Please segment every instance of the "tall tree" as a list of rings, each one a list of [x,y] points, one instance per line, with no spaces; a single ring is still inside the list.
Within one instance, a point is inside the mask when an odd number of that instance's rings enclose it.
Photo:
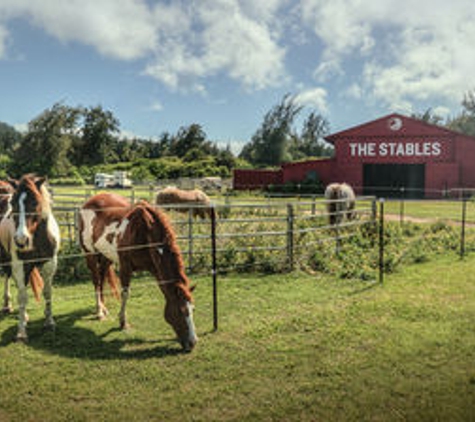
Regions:
[[[437,125],[441,125],[443,120],[443,118],[433,112],[432,108],[428,108],[424,113],[413,113],[411,117],[415,118],[427,123]]]
[[[82,132],[82,164],[91,165],[116,162],[118,158],[114,150],[114,147],[117,140],[116,135],[119,131],[120,123],[114,116],[112,112],[103,109],[102,106],[97,106],[86,109],[84,115],[84,124]]]
[[[209,143],[206,139],[206,134],[200,124],[192,124],[188,126],[180,128],[177,134],[172,139],[170,147],[170,154],[180,158],[184,158],[188,154],[190,150],[199,149],[201,153],[207,153],[209,150]]]
[[[471,90],[465,94],[462,103],[464,109],[461,114],[456,117],[452,119],[448,122],[447,126],[451,129],[470,136],[475,136],[475,90]]]
[[[27,133],[19,148],[15,151],[14,160],[14,167],[13,171],[16,173],[34,172],[52,177],[56,177],[68,174],[71,166],[68,156],[73,140],[78,134],[78,123],[81,113],[81,109],[67,106],[58,102],[52,108],[45,111],[29,123]]]
[[[245,159],[255,165],[262,166],[274,166],[280,164],[285,158],[288,142],[292,137],[292,126],[295,119],[303,107],[296,104],[293,97],[287,94],[278,105],[274,106],[265,116],[261,126],[252,137],[250,144],[246,145],[241,152],[240,157]]]
[[[306,156],[320,157],[321,156],[330,156],[333,148],[326,147],[323,141],[323,137],[329,134],[329,121],[321,115],[315,112],[311,112],[304,122],[302,133],[300,139],[300,151]]]
[[[0,155],[7,155],[9,156],[13,155],[14,150],[18,147],[21,141],[22,137],[21,133],[19,132],[13,127],[5,123],[0,122]]]

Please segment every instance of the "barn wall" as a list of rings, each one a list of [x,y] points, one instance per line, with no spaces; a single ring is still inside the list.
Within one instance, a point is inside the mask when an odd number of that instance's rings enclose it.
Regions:
[[[457,145],[456,149],[455,158],[456,162],[460,163],[460,187],[471,188],[475,188],[475,141],[473,138],[465,137],[460,136],[457,140]]]
[[[323,185],[330,183],[334,177],[336,167],[336,163],[334,159],[324,159],[320,160],[313,160],[304,162],[288,163],[282,165],[283,177],[283,183],[294,182],[301,182],[307,179],[312,172],[316,173],[318,180],[322,182]]]
[[[272,170],[260,170],[238,169],[233,170],[233,189],[239,190],[254,189],[262,189],[269,185],[274,184],[279,185],[283,183],[282,173],[282,169]]]

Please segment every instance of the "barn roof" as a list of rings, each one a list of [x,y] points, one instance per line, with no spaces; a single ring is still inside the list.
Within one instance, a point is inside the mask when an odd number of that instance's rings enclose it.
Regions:
[[[397,113],[393,113],[380,118],[327,136],[325,140],[333,144],[338,140],[343,138],[374,137],[388,137],[431,136],[452,136],[462,136],[467,137],[467,136],[440,126],[428,123],[418,119],[405,116]],[[469,137],[474,140],[475,138]]]

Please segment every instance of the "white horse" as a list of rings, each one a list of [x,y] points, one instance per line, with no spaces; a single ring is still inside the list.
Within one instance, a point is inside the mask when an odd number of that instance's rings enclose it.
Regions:
[[[355,195],[351,186],[345,183],[332,183],[326,187],[325,194],[326,204],[330,225],[340,224],[345,217],[348,221],[354,219],[356,215],[355,210]]]
[[[51,210],[49,193],[44,185],[45,179],[30,175],[25,175],[18,181],[10,181],[14,190],[9,205],[9,209],[0,222],[0,261],[5,267],[8,276],[13,276],[18,289],[19,318],[17,340],[22,341],[27,341],[26,325],[28,319],[26,309],[28,300],[27,285],[30,281],[34,290],[37,294],[40,285],[44,283],[43,295],[45,302],[45,328],[55,328],[55,323],[52,313],[52,281],[57,265],[57,256],[60,244],[60,233],[58,225]]]

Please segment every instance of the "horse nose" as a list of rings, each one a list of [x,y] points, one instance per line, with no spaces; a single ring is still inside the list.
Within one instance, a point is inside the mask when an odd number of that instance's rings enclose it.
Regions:
[[[14,241],[17,247],[21,249],[24,249],[28,247],[29,245],[29,237],[22,233],[18,233],[14,235]]]
[[[184,352],[186,353],[190,353],[192,351],[196,344],[198,340],[197,337],[194,337],[189,339],[183,340],[180,342]]]

